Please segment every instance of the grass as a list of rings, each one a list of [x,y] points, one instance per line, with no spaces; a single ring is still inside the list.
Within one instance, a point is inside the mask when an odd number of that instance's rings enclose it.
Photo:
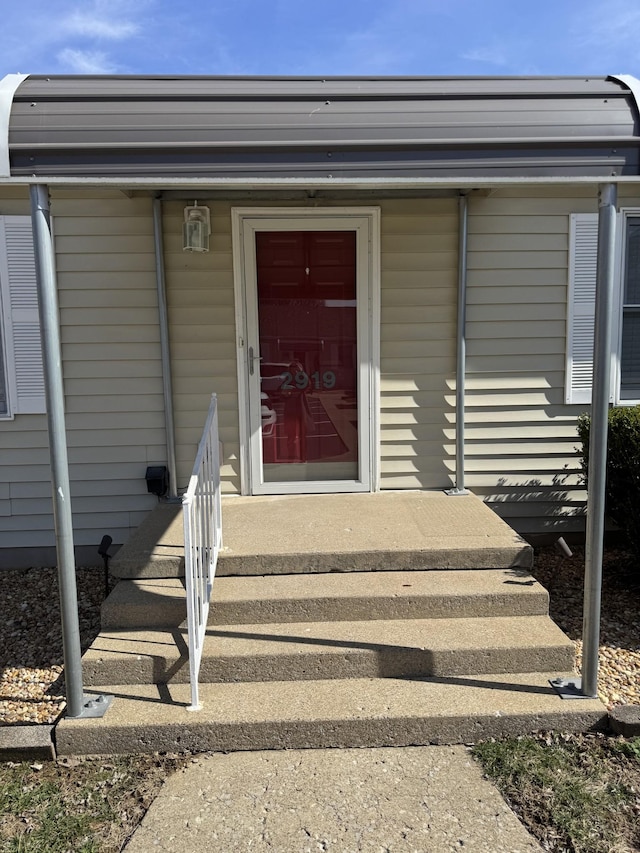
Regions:
[[[550,734],[488,741],[473,746],[473,754],[530,832],[537,838],[544,849],[556,853],[629,853],[640,850],[640,737],[625,739],[596,734],[574,735]],[[70,759],[42,764],[14,763],[0,764],[0,853],[115,853],[122,850],[168,776],[192,759],[188,756],[137,755],[87,759]]]
[[[0,852],[5,853],[114,853],[120,851],[140,821],[168,775],[186,762],[186,758],[175,756],[119,756],[109,760],[92,759],[43,764],[11,763],[0,764]]]
[[[510,806],[545,849],[557,853],[628,853],[640,850],[640,738],[626,739],[595,735],[542,734],[533,736],[483,742],[473,747],[473,754],[480,761],[488,778],[496,784]]]

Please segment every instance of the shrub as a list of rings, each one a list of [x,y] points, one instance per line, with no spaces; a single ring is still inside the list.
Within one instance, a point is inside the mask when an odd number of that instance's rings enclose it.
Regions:
[[[609,412],[608,423],[606,502],[606,513],[626,535],[630,545],[636,553],[640,553],[640,406],[611,408]],[[588,479],[590,419],[587,414],[580,416],[578,423],[578,433],[581,443],[579,450],[583,475],[586,483]]]

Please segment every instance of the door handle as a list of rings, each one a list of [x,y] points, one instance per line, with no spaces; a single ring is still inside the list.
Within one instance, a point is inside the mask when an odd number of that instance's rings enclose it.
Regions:
[[[253,347],[249,347],[248,354],[249,367],[249,371],[250,375],[254,375],[254,364],[257,360],[258,362],[262,360],[262,358],[254,355],[254,351]]]

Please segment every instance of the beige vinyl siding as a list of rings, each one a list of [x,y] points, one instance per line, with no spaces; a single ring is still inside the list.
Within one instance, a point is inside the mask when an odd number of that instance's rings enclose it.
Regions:
[[[446,410],[453,419],[454,394],[445,399],[455,373],[455,335],[457,279],[457,202],[453,199],[388,200],[381,203],[381,488],[446,488],[452,483],[443,457],[455,454],[455,448],[444,433]],[[176,431],[178,482],[183,488],[188,481],[211,392],[219,394],[223,490],[228,493],[240,491],[240,464],[231,226],[231,203],[210,201],[212,232],[209,254],[186,254],[182,252],[181,233],[184,203],[165,203],[163,219]],[[333,204],[357,206],[357,202],[347,199]]]
[[[67,431],[75,545],[97,547],[103,534],[110,534],[115,543],[122,543],[156,503],[156,498],[147,494],[144,476],[147,465],[167,463],[151,205],[150,198],[130,198],[116,191],[65,191],[53,189],[51,208],[54,227],[59,298]],[[46,415],[19,415],[12,421],[0,421],[0,465],[4,481],[0,493],[0,540],[4,549],[51,547],[54,543]],[[29,215],[29,202],[25,190],[2,189],[0,213]]]
[[[469,203],[466,454],[466,484],[524,533],[582,528],[585,497],[577,457],[576,417],[587,407],[564,404],[566,315],[570,213],[597,210],[596,188],[575,189],[571,191],[543,189],[494,191],[489,197],[474,196]]]
[[[455,335],[456,327],[458,224],[457,203],[455,199],[388,200],[382,204],[381,245],[381,489],[437,489],[451,487],[449,460],[455,458],[455,446],[446,427],[455,422]]]
[[[220,439],[222,446],[221,486],[225,493],[240,492],[240,461],[234,297],[230,203],[209,201],[212,231],[209,254],[184,253],[182,249],[182,229],[184,202],[172,202],[164,204],[163,221],[168,314],[169,319],[176,443],[176,460],[179,488],[186,488],[190,478],[210,399],[212,393],[218,394]]]
[[[577,472],[575,420],[584,407],[564,405],[564,381],[569,213],[596,210],[595,187],[563,195],[562,190],[501,190],[471,197],[469,219],[466,444],[466,484],[522,530],[554,529],[566,519],[580,523],[584,497]],[[146,465],[167,463],[166,454],[151,199],[110,192],[53,191],[53,196],[73,510],[77,544],[96,547],[105,532],[121,543],[155,503],[144,482]],[[455,476],[455,360],[458,226],[457,199],[411,199],[381,201],[380,462],[382,489],[451,487]],[[179,488],[187,487],[211,392],[219,394],[223,490],[229,494],[240,491],[240,456],[230,202],[208,201],[212,216],[211,251],[207,254],[183,254],[181,236],[184,202],[165,202],[163,219]],[[4,548],[53,545],[46,417],[23,414],[12,421],[0,421],[0,539]],[[1,214],[29,214],[27,193],[9,189],[0,196]],[[620,204],[640,204],[621,192]],[[356,206],[358,201],[345,199],[334,204]]]
[[[48,439],[45,415],[24,414],[16,416],[13,420],[0,420],[0,548],[5,549],[44,545],[50,546],[54,544],[49,462]],[[0,215],[28,216],[30,212],[28,193],[22,188],[2,188],[0,195]],[[15,500],[23,500],[20,494],[26,494],[26,504],[16,508]],[[43,497],[48,504],[43,511],[41,504]]]

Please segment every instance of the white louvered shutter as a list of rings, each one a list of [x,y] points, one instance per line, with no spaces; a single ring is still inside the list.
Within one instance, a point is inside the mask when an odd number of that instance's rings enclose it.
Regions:
[[[575,404],[591,402],[591,393],[593,370],[593,355],[598,229],[598,215],[594,213],[571,214],[570,227],[569,277],[565,402]]]
[[[5,373],[7,378],[10,414],[42,413],[46,411],[45,394],[40,333],[34,252],[30,216],[5,216],[0,218],[0,283],[2,287],[2,308],[4,316],[5,351],[6,357]]]

